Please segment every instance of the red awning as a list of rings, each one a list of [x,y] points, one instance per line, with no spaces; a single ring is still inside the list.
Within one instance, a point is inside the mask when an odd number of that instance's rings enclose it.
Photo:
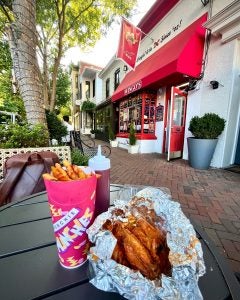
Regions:
[[[186,75],[197,79],[201,73],[205,35],[205,29],[201,25],[207,20],[207,13],[193,23],[174,38],[141,63],[133,70],[128,73],[118,87],[111,97],[113,102],[130,94],[136,91],[147,87],[150,88],[158,87],[164,84],[176,84],[181,83]]]

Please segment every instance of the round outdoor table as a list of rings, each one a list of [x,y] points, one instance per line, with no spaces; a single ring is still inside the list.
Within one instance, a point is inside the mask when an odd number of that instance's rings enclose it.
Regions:
[[[20,201],[9,204],[0,208],[0,299],[4,300],[39,299],[72,299],[115,300],[124,298],[117,293],[106,292],[99,290],[89,283],[89,274],[88,261],[79,268],[70,270],[63,268],[59,263],[53,230],[46,193],[42,192],[26,198]],[[230,270],[224,258],[220,256],[216,249],[203,231],[198,226],[194,224],[197,235],[202,245],[206,269],[206,274],[199,281],[199,286],[204,299],[209,300],[235,299],[240,299],[240,286],[234,275]],[[125,186],[115,185],[111,185],[111,199],[116,198],[119,191]]]

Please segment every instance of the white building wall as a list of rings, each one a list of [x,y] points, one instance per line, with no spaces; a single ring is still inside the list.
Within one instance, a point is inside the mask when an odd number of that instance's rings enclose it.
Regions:
[[[78,87],[76,87],[76,84],[75,79],[77,75],[78,77],[78,71],[74,69],[72,69],[70,76],[71,83],[71,87],[72,97],[73,104],[74,106],[76,99],[77,101],[77,97]]]
[[[124,77],[126,73],[123,69],[124,65],[124,63],[122,60],[116,59],[109,64],[103,72],[101,77],[102,79],[102,100],[105,101],[106,99],[106,81],[109,77],[110,81],[110,92],[109,96],[111,96],[113,94],[114,90],[114,76],[115,72],[119,67],[120,71],[120,83]]]
[[[102,78],[101,80],[98,76],[98,74],[96,74],[95,81],[95,102],[97,106],[102,100]]]
[[[227,6],[233,2],[233,0],[213,0],[213,5],[211,15],[213,16],[215,15],[222,10]]]
[[[207,58],[207,63],[203,80],[200,84],[200,89],[192,92],[193,96],[189,97],[187,116],[186,137],[190,134],[187,129],[190,119],[194,115],[202,115],[208,112],[212,112],[217,114],[226,120],[226,125],[224,131],[219,138],[218,142],[211,164],[212,167],[226,167],[234,163],[236,149],[240,122],[240,41],[236,39],[236,34],[239,30],[240,26],[235,15],[240,15],[239,1],[213,1],[213,7],[212,11],[215,16],[209,24],[213,29],[213,33],[211,36],[211,41]],[[220,84],[218,89],[211,89],[210,80],[217,80]],[[188,158],[186,141],[185,139],[184,152],[183,158]],[[231,5],[227,7],[230,3]]]

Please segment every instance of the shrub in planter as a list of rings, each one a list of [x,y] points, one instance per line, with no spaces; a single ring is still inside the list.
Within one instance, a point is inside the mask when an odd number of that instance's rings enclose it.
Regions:
[[[113,131],[111,126],[109,124],[108,129],[108,133],[110,142],[111,141],[115,140],[116,137]]]
[[[196,116],[191,119],[190,124],[188,130],[192,133],[195,138],[206,139],[215,139],[223,132],[225,125],[225,120],[214,113],[206,113],[204,116],[200,117]]]
[[[129,142],[128,153],[133,154],[134,154],[138,153],[139,147],[140,146],[136,144],[137,141],[135,131],[135,127],[133,123],[131,123],[130,126],[129,138]]]
[[[9,124],[8,126],[0,125],[0,148],[19,148],[40,147],[45,147],[49,145],[49,136],[48,132],[42,124],[36,124],[34,125],[26,123],[21,125],[17,124]]]
[[[108,135],[111,147],[116,147],[118,146],[118,142],[116,138],[116,136],[112,129],[112,128],[109,124],[108,129]]]
[[[188,129],[194,136],[187,139],[188,144],[189,164],[193,167],[199,169],[208,169],[210,165],[217,143],[217,137],[223,132],[225,125],[225,120],[216,114],[212,113],[207,113],[201,117],[196,116],[191,119],[190,124]]]
[[[136,145],[136,141],[137,141],[135,132],[135,128],[133,123],[130,124],[129,139],[129,145]]]

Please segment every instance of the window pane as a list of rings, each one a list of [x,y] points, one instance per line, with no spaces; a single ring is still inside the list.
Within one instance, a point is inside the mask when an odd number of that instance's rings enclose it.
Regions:
[[[106,81],[106,98],[108,98],[110,94],[110,81],[109,77]]]
[[[87,81],[85,82],[86,86],[86,94],[85,94],[87,99],[91,98],[90,97],[90,81]]]
[[[116,70],[114,76],[115,74],[114,79],[114,89],[117,90],[115,89],[119,86],[120,80],[120,69],[118,69]]]
[[[93,81],[93,97],[95,97],[95,78]]]
[[[177,126],[183,126],[183,122],[184,108],[184,102],[185,98],[180,96],[180,97],[175,98],[174,102],[173,119],[173,124]]]

